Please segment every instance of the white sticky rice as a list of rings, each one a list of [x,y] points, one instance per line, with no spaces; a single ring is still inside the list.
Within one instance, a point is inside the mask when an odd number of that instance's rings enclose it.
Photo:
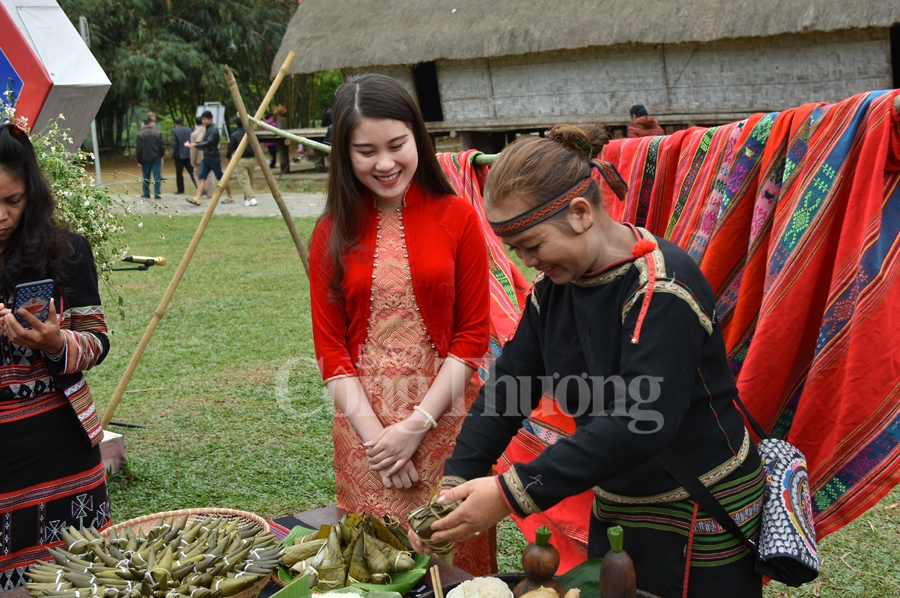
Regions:
[[[512,598],[513,594],[506,583],[499,579],[494,577],[482,577],[465,581],[446,594],[446,598]]]

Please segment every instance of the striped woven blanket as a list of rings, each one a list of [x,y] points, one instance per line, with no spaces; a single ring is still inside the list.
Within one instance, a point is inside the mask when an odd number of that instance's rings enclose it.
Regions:
[[[503,344],[513,336],[525,298],[529,292],[530,286],[508,256],[502,243],[489,226],[484,210],[482,191],[489,167],[474,165],[474,158],[482,152],[470,150],[462,153],[441,153],[437,155],[444,171],[456,189],[459,196],[469,201],[477,211],[487,245],[490,283],[490,345],[479,373],[482,383],[486,380],[490,363],[501,354]]]
[[[900,319],[900,285],[894,285],[900,266],[900,118],[891,103],[898,91],[864,93],[834,104],[810,104],[713,128],[693,128],[663,137],[614,140],[604,149],[603,158],[617,168],[629,185],[626,200],[606,202],[614,218],[634,223],[678,244],[697,261],[717,296],[716,316],[722,326],[731,365],[743,402],[772,436],[787,439],[807,455],[817,533],[820,540],[870,508],[900,481],[900,345],[896,341]],[[502,470],[515,460],[530,460],[559,435],[540,432],[554,429],[565,435],[566,422],[534,422],[526,424],[497,466]],[[575,565],[586,541],[589,494],[553,508],[567,517],[554,527],[568,536],[571,545],[561,571]],[[479,207],[484,172],[474,172],[468,157],[445,154],[441,161],[457,188]],[[503,308],[492,312],[504,330],[513,320],[511,309],[520,301],[519,280],[509,287],[498,281],[491,293],[499,300],[507,290]],[[540,523],[555,523],[550,511],[520,523],[529,540]],[[492,256],[503,250],[494,236],[488,234]],[[509,337],[492,331],[492,347]],[[505,277],[515,279],[517,273],[504,271]],[[582,531],[572,524],[583,520]]]
[[[900,256],[900,119],[891,104],[896,91],[864,93],[835,104],[811,104],[710,129],[694,128],[665,137],[612,141],[603,154],[630,183],[620,218],[638,223],[680,245],[698,262],[717,296],[716,316],[723,327],[729,359],[743,402],[772,436],[789,440],[807,455],[817,533],[820,540],[872,506],[900,481],[900,348],[891,331],[900,305],[900,285],[895,285]]]

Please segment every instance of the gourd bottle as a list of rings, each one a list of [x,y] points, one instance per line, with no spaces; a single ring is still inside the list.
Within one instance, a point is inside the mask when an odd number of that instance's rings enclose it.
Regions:
[[[635,572],[633,563],[630,557],[623,549],[623,540],[624,530],[619,526],[614,526],[607,529],[607,534],[611,548],[604,557],[601,565],[599,586],[600,598],[636,598],[637,594]]]
[[[560,557],[556,548],[549,543],[551,533],[546,526],[542,526],[537,530],[535,542],[529,545],[523,550],[521,562],[525,573],[527,577],[516,586],[513,593],[516,598],[530,591],[543,587],[555,590],[560,598],[566,593],[560,583],[553,578],[560,564]]]

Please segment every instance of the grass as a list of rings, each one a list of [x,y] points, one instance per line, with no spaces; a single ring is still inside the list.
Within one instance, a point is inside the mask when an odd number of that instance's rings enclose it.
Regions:
[[[334,491],[330,441],[330,416],[314,362],[306,279],[284,224],[277,219],[215,217],[132,380],[114,419],[147,425],[147,429],[126,431],[129,469],[110,484],[115,519],[119,520],[157,511],[194,506],[218,506],[246,509],[268,518],[333,503]],[[127,241],[133,251],[166,256],[172,265],[143,272],[116,273],[125,302],[126,318],[110,315],[112,351],[104,364],[88,378],[103,409],[112,393],[196,228],[200,218],[144,218],[144,228],[128,228]],[[309,219],[296,222],[307,238],[313,222]]]
[[[146,429],[112,428],[125,434],[129,466],[109,481],[113,516],[118,521],[165,510],[208,506],[238,508],[271,518],[335,503],[332,449],[330,437],[332,407],[314,364],[307,281],[284,223],[278,218],[214,217],[115,414],[114,420],[147,425]],[[818,581],[796,590],[770,583],[765,598],[788,597],[900,596],[900,492],[896,489],[872,509],[821,544],[822,573]],[[124,317],[108,308],[112,348],[106,361],[87,375],[102,413],[165,290],[201,218],[192,216],[172,217],[143,216],[144,227],[128,226],[125,240],[134,254],[166,256],[170,264],[143,272],[121,272],[114,275],[124,302]],[[518,571],[523,539],[509,519],[500,525],[498,557],[501,571]],[[295,220],[303,238],[309,238],[314,221],[309,218]],[[106,305],[112,305],[116,299],[104,288]]]

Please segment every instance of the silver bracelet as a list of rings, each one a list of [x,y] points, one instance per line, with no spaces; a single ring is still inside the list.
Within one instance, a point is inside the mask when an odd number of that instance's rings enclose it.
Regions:
[[[435,429],[438,425],[436,419],[429,413],[425,409],[418,405],[413,407],[413,410],[418,412],[424,416],[427,422],[422,426],[426,429],[429,425]]]

